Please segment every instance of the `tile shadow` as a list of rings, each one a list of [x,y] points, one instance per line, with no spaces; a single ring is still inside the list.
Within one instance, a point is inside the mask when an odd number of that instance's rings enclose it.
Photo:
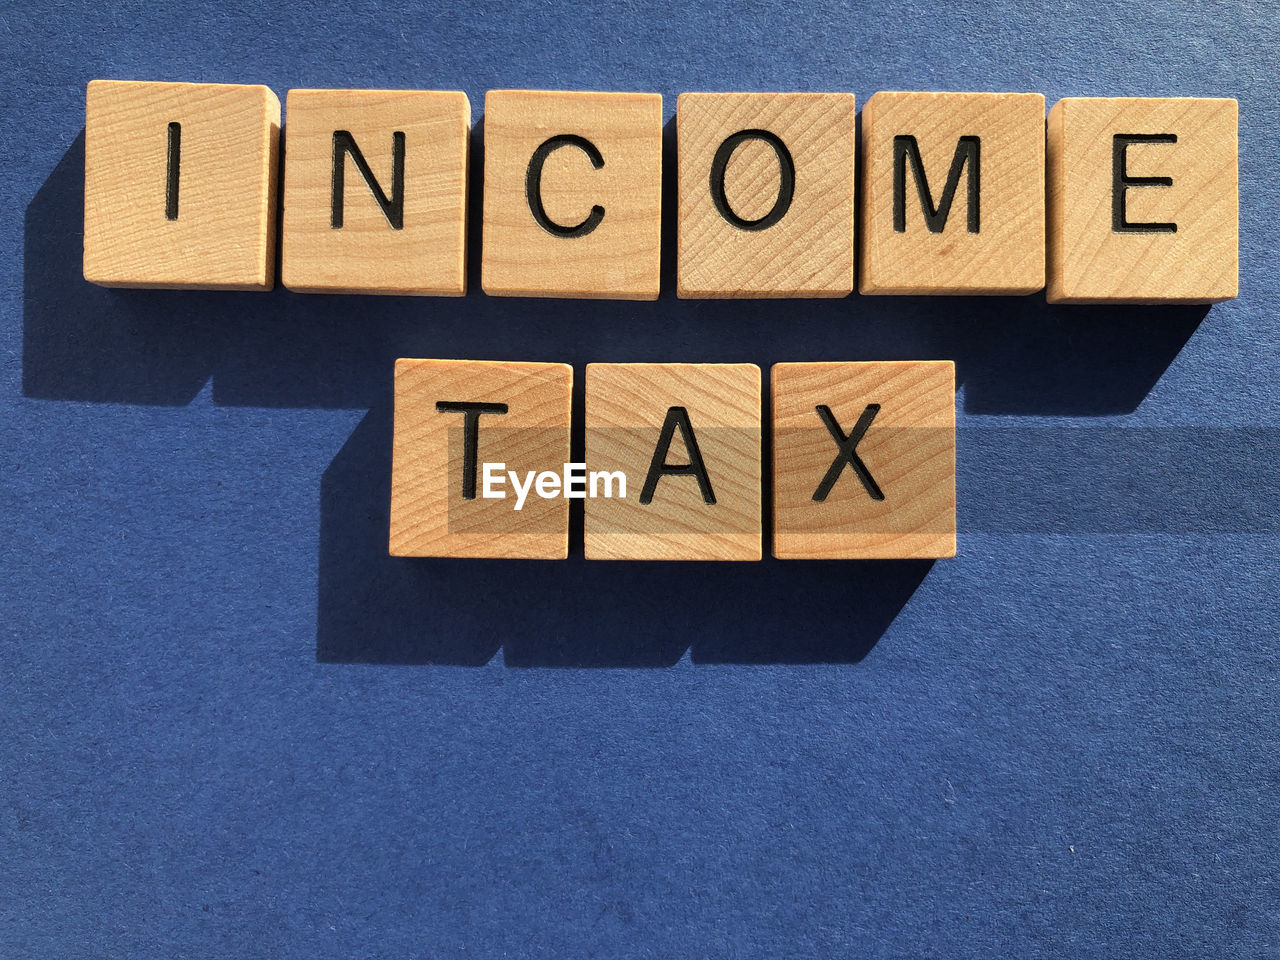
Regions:
[[[321,486],[321,524],[316,656],[321,662],[482,665],[502,648],[505,664],[514,667],[666,667],[688,654],[696,663],[856,663],[867,655],[923,581],[933,561],[861,562],[658,563],[590,562],[582,556],[581,537],[572,537],[568,561],[407,559],[388,557],[391,421],[389,396],[368,412],[324,474]]]
[[[468,240],[470,295],[458,299],[258,293],[105,290],[82,278],[84,135],[80,133],[27,207],[24,238],[23,391],[28,398],[185,406],[212,377],[214,403],[271,407],[369,408],[399,355],[563,361],[580,366],[592,360],[719,360],[767,365],[782,360],[954,359],[967,413],[1093,416],[1134,411],[1206,316],[1207,307],[1049,307],[1042,298],[852,297],[841,300],[680,301],[675,298],[674,120],[665,128],[663,295],[653,303],[489,298],[479,291],[484,118],[473,127]]]
[[[579,374],[588,361],[718,361],[769,364],[789,360],[954,359],[967,414],[1105,416],[1135,411],[1202,322],[1208,307],[1049,307],[1041,295],[1016,298],[855,297],[818,301],[681,301],[675,298],[675,121],[664,127],[663,294],[653,303],[490,298],[479,291],[483,175],[483,117],[473,127],[468,220],[469,295],[459,299],[162,291],[104,290],[82,278],[84,136],[80,134],[33,198],[25,214],[22,385],[24,396],[45,400],[183,406],[212,379],[215,404],[271,407],[362,408],[370,411],[323,475],[317,658],[329,662],[483,664],[501,649],[508,664],[522,666],[663,666],[689,654],[695,662],[857,662],[871,649],[929,572],[927,563],[606,564],[581,558],[581,505],[571,512],[572,557],[564,564],[503,561],[396,561],[386,555],[392,368],[400,356],[572,362]],[[579,386],[573,444],[581,454],[582,408]],[[831,610],[845,601],[852,611],[832,624]]]

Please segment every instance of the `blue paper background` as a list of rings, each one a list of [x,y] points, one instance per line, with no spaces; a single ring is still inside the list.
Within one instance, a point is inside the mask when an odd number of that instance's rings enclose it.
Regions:
[[[1278,11],[1273,3],[610,4],[272,4],[232,0],[202,10],[185,4],[9,2],[1,13],[0,448],[0,957],[1116,957],[1275,957],[1280,949],[1277,702],[1280,293],[1275,276]],[[669,291],[655,304],[497,300],[476,291],[461,301],[96,290],[80,279],[83,86],[93,77],[269,83],[282,98],[290,86],[464,88],[478,118],[487,87],[659,90],[669,118],[683,89],[820,89],[1010,89],[1066,95],[1220,95],[1241,100],[1241,299],[1211,309],[1047,308],[1043,300],[855,298],[834,302],[680,303]],[[398,355],[570,361],[683,360],[953,358],[958,362],[960,557],[931,564],[600,565],[479,562],[392,561],[385,557],[391,365]]]

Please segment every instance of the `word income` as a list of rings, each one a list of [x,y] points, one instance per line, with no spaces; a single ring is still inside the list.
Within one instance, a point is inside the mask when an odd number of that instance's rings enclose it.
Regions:
[[[676,289],[680,297],[839,297],[854,291],[855,255],[863,294],[1025,294],[1044,289],[1050,303],[1216,301],[1236,296],[1238,284],[1237,103],[1227,98],[1066,98],[1048,110],[1039,93],[880,93],[865,103],[859,144],[852,93],[684,93],[676,110]],[[291,291],[434,295],[465,294],[470,107],[465,93],[440,91],[290,90],[287,100],[286,148],[281,166],[280,103],[263,86],[92,81],[86,98],[85,277],[109,286],[268,290],[274,285],[277,191],[282,183],[281,279]],[[662,201],[662,99],[658,94],[494,90],[485,97],[481,263],[481,284],[491,295],[650,299],[658,296]]]

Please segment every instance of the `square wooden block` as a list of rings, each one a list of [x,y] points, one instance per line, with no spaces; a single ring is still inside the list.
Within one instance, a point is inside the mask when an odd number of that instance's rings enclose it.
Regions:
[[[567,556],[568,500],[551,494],[551,485],[541,475],[563,476],[569,459],[572,368],[566,364],[422,359],[401,359],[396,362],[389,552],[394,556],[563,559]]]
[[[87,87],[85,132],[84,277],[92,283],[114,287],[271,290],[274,280],[276,193],[280,111],[278,98],[266,86],[94,80]]]
[[[774,476],[774,555],[780,559],[895,559],[952,557],[956,551],[955,450],[955,375],[952,361],[909,361],[905,362],[779,363],[772,368],[773,464]]]
[[[621,474],[625,479],[625,498],[616,482],[608,498],[603,480],[585,502],[585,554],[588,559],[683,560],[759,560],[761,556],[761,371],[753,364],[588,364],[585,377],[587,475]]]
[[[467,182],[470,105],[462,92],[365,90],[290,90],[287,101],[281,281],[290,291],[459,296],[466,290],[465,261]]]
[[[1041,94],[978,93],[879,92],[870,97],[862,112],[863,201],[860,222],[860,292],[864,294],[1012,295],[1032,293],[1044,288],[1045,209],[1045,101]]]
[[[841,297],[853,292],[853,261],[855,96],[847,93],[684,93],[678,98],[677,121],[679,184],[678,249],[678,296],[688,298]]]
[[[1046,296],[1050,303],[1209,303],[1238,296],[1238,106],[1236,100],[1185,98],[1066,98],[1055,103],[1048,117],[1048,280]]]
[[[659,94],[496,90],[487,92],[484,120],[484,172],[482,287],[490,295],[652,300],[659,293],[662,155],[662,102]]]

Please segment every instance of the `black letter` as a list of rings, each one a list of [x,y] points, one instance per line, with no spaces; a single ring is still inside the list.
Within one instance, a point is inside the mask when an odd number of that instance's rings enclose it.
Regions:
[[[344,215],[344,191],[345,169],[344,155],[349,153],[391,227],[397,230],[403,229],[405,134],[398,131],[393,133],[393,152],[392,195],[390,200],[381,187],[350,132],[340,130],[333,133],[333,141],[331,228],[336,229],[343,227]]]
[[[867,468],[856,452],[856,448],[880,409],[880,404],[868,404],[847,438],[827,405],[818,405],[815,409],[839,447],[839,452],[811,499],[816,502],[824,502],[846,464],[852,468],[872,500],[883,501],[885,497]]]
[[[705,504],[715,504],[716,501],[686,408],[674,405],[668,410],[639,501],[642,505],[651,503],[659,479],[666,475],[692,475],[696,477]],[[687,465],[670,465],[665,462],[676,427],[680,429],[690,461]]]
[[[1173,134],[1116,134],[1113,138],[1113,190],[1112,207],[1113,233],[1177,233],[1177,223],[1131,223],[1126,220],[1126,191],[1129,187],[1152,186],[1172,186],[1173,180],[1169,177],[1130,177],[1126,171],[1127,146],[1134,143],[1177,143],[1177,136]]]
[[[767,229],[778,222],[786,214],[793,199],[795,180],[795,166],[788,149],[781,139],[769,131],[757,129],[748,129],[736,133],[725,139],[715,153],[711,167],[710,178],[711,195],[716,209],[727,222],[743,230],[755,231]],[[733,153],[741,143],[754,139],[768,143],[773,149],[778,159],[780,180],[778,195],[774,205],[768,213],[756,220],[749,220],[739,217],[728,204],[725,189],[726,170]]]
[[[976,136],[963,136],[959,138],[942,196],[937,209],[933,205],[931,192],[928,185],[918,144],[915,136],[902,135],[894,137],[894,187],[893,212],[895,232],[906,232],[906,163],[910,160],[926,224],[930,232],[941,233],[947,221],[962,170],[968,161],[967,200],[967,228],[969,233],[978,233],[980,224],[980,138]]]
[[[508,413],[508,405],[503,403],[478,403],[439,401],[436,405],[437,412],[464,412],[464,451],[462,496],[464,500],[474,500],[476,496],[476,484],[478,464],[478,418],[483,413],[504,414]]]
[[[178,220],[179,183],[181,147],[181,125],[177,122],[169,122],[168,127],[166,193],[166,206],[165,215],[167,220]]]
[[[604,159],[594,144],[581,136],[566,134],[549,138],[536,149],[528,165],[525,184],[527,201],[535,221],[545,230],[556,236],[569,238],[585,236],[597,228],[606,213],[601,205],[593,205],[589,214],[581,223],[573,226],[564,226],[553,221],[547,216],[540,194],[542,170],[547,157],[555,150],[563,146],[576,146],[586,154],[595,170],[604,166]]]

